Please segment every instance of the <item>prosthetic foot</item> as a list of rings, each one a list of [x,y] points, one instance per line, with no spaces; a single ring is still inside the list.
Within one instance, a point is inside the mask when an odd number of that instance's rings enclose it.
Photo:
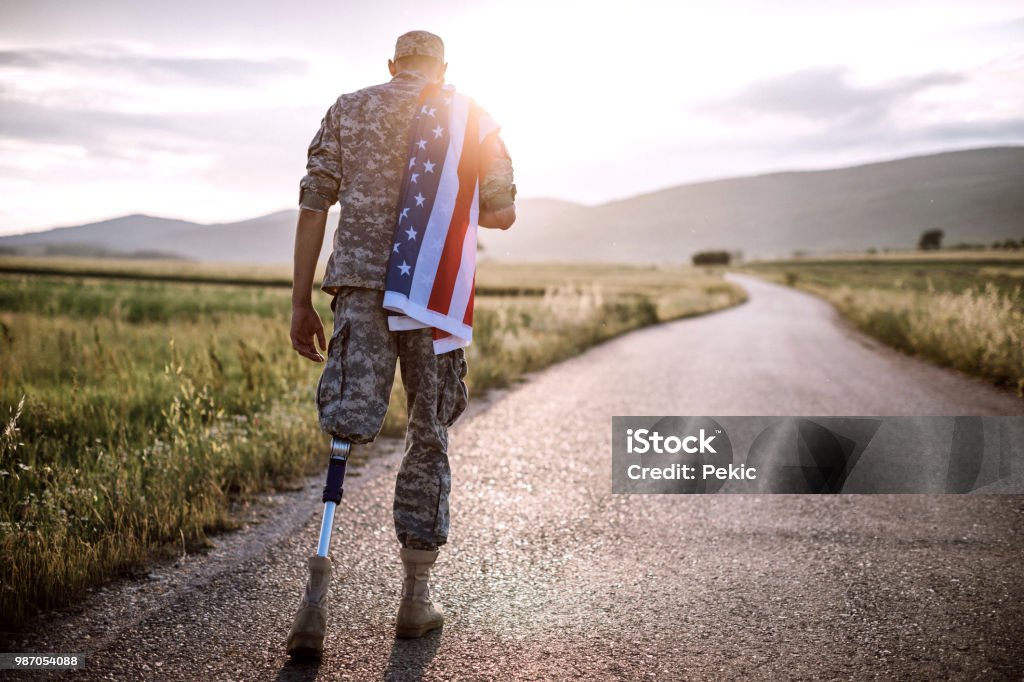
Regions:
[[[287,652],[290,656],[319,658],[322,654],[328,615],[328,594],[332,568],[328,553],[333,526],[334,512],[342,497],[346,463],[351,447],[350,442],[337,438],[331,438],[331,454],[326,483],[323,492],[324,511],[317,553],[308,560],[310,574],[303,597],[293,623],[287,642]]]
[[[429,574],[438,554],[437,550],[430,551],[402,548],[400,552],[405,574],[403,585],[403,591],[396,623],[396,636],[400,638],[414,638],[419,637],[432,630],[442,627],[444,622],[443,612],[429,599]]]

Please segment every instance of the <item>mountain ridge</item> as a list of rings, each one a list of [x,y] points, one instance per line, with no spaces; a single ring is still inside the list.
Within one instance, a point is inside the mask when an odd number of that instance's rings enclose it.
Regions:
[[[687,261],[696,250],[725,249],[759,257],[787,255],[796,250],[811,251],[913,248],[923,229],[944,229],[948,243],[1024,238],[1024,146],[1004,146],[940,152],[829,169],[779,171],[686,183],[596,205],[586,205],[551,197],[519,199],[517,224],[508,232],[480,230],[480,240],[486,256],[509,260],[669,262]],[[0,237],[0,251],[38,255],[61,244],[119,252],[159,252],[194,260],[265,263],[290,261],[297,210],[286,208],[239,221],[202,223],[137,213],[81,225],[71,225]],[[321,259],[329,254],[338,210],[332,211]]]

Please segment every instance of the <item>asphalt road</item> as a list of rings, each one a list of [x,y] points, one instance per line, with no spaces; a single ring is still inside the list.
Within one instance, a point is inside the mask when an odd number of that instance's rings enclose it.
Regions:
[[[348,486],[331,551],[336,570],[327,654],[320,665],[289,663],[282,646],[304,582],[304,561],[314,547],[320,522],[314,481],[302,492],[270,498],[266,522],[219,540],[216,551],[93,595],[82,612],[45,620],[23,644],[29,651],[87,651],[88,667],[75,679],[466,679],[963,678],[1024,676],[1024,496],[626,496],[610,494],[610,417],[618,414],[1024,415],[1024,401],[969,378],[904,357],[856,334],[826,304],[805,294],[743,277],[751,301],[735,309],[632,333],[534,376],[460,422],[452,432],[451,539],[437,565],[434,592],[448,614],[444,630],[417,641],[395,641],[393,631],[401,571],[390,516],[397,455],[384,455]]]

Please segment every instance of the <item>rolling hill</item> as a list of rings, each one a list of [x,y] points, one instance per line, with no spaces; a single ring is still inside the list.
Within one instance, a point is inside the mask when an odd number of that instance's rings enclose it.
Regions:
[[[44,231],[0,238],[0,252],[13,252],[31,255],[64,254],[77,251],[88,253],[88,246],[101,252],[129,254],[155,251],[184,258],[203,261],[270,263],[291,261],[297,210],[287,209],[251,219],[236,222],[207,224],[136,214],[84,225],[58,228]],[[324,243],[324,259],[330,244]]]
[[[518,202],[519,220],[509,232],[481,230],[481,240],[487,257],[508,260],[656,262],[688,260],[692,253],[706,249],[740,250],[748,257],[786,256],[795,250],[821,251],[913,248],[922,230],[937,228],[946,232],[946,243],[989,243],[997,239],[1024,239],[1024,147],[998,147],[935,154],[829,170],[782,172],[688,184],[596,206],[585,206],[555,199],[523,199]],[[289,209],[238,222],[206,224],[135,214],[91,224],[65,227],[0,238],[0,252],[40,253],[96,249],[119,253],[156,252],[199,260],[260,263],[287,262],[291,259],[296,209]],[[336,210],[329,220],[329,233],[337,223]],[[325,239],[324,258],[331,240]]]
[[[506,235],[485,234],[482,239],[490,255],[515,260],[547,260],[556,259],[646,262],[687,260],[693,252],[708,249],[742,250],[747,257],[788,256],[795,250],[822,251],[913,248],[924,229],[943,229],[946,243],[989,243],[997,239],[1024,239],[1024,147],[1004,147],[943,153],[832,170],[785,172],[689,184],[592,207],[565,208],[547,221],[533,220],[524,209],[524,219]]]

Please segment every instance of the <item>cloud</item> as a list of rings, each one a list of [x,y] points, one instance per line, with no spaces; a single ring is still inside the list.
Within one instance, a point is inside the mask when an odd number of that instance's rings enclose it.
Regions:
[[[874,155],[884,157],[902,153],[908,154],[977,147],[1012,145],[1016,146],[1024,143],[1024,117],[1004,119],[975,121],[954,121],[911,127],[884,125],[871,128],[849,128],[817,134],[785,136],[764,140],[760,145],[745,145],[749,148],[776,155],[783,154],[791,155],[810,154],[826,159],[834,155],[840,158],[852,153],[861,153],[867,157]]]
[[[1019,117],[1005,120],[973,122],[954,122],[926,127],[921,132],[922,136],[930,141],[956,143],[982,141],[1019,143],[1024,137],[1024,119]]]
[[[322,115],[318,109],[285,106],[260,108],[243,112],[223,111],[176,113],[134,113],[73,107],[50,106],[11,98],[0,93],[0,138],[35,144],[69,145],[82,148],[89,156],[110,159],[137,159],[149,152],[166,152],[176,154],[214,154],[228,160],[243,153],[266,154],[278,147],[304,150]]]
[[[975,40],[990,42],[995,41],[1000,42],[1005,41],[1011,44],[1024,36],[1024,16],[997,21],[978,23],[950,30],[947,34],[951,37],[962,37]]]
[[[846,70],[837,66],[805,70],[753,83],[729,99],[708,104],[701,108],[705,112],[738,116],[774,114],[837,126],[865,126],[884,120],[902,102],[920,92],[934,87],[957,84],[967,80],[963,74],[937,72],[898,79],[876,86],[858,86],[848,83]]]
[[[125,74],[146,81],[178,82],[219,87],[227,85],[254,86],[272,78],[302,74],[308,69],[305,61],[287,58],[279,58],[263,60],[231,58],[160,56],[145,55],[116,46],[97,46],[59,49],[18,49],[0,50],[0,68],[38,71],[55,69]]]
[[[58,109],[0,96],[0,137],[46,143],[73,144],[83,147],[92,153],[104,155],[116,155],[116,134],[125,132],[166,133],[174,132],[174,126],[171,120],[164,116],[81,109]]]
[[[88,157],[136,161],[154,152],[197,158],[227,158],[244,145],[262,150],[286,140],[306,120],[301,137],[309,137],[323,114],[273,95],[281,84],[266,85],[271,79],[286,80],[285,87],[298,81],[293,75],[306,73],[307,62],[293,59],[217,58],[147,54],[118,45],[98,46],[0,50],[0,138],[13,144],[52,145],[81,148]],[[249,93],[238,93],[228,86],[251,87]]]

